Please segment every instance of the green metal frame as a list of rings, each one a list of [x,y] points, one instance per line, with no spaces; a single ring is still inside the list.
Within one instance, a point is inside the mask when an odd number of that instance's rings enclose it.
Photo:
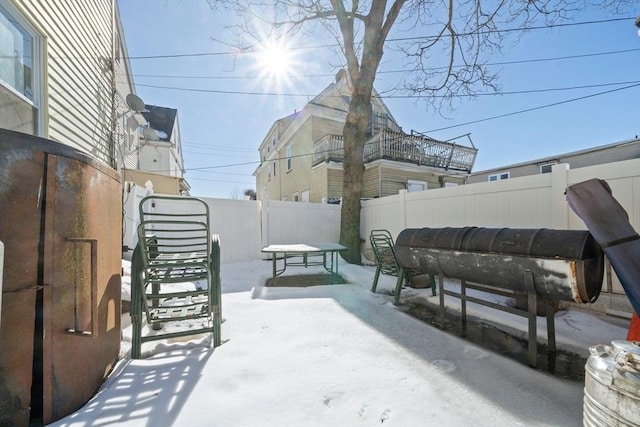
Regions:
[[[131,313],[133,331],[131,357],[140,359],[142,343],[149,341],[208,333],[212,333],[214,347],[221,344],[221,304],[220,247],[217,235],[211,235],[208,205],[203,201],[195,198],[160,196],[147,196],[139,204],[141,222],[137,229],[138,243],[134,251],[132,262]],[[163,285],[198,281],[206,281],[207,288],[167,292],[163,290]],[[184,320],[201,320],[204,324],[200,327],[189,327],[171,332],[162,331],[164,323]],[[175,203],[179,205],[178,213],[164,212],[155,206],[162,203]],[[151,328],[158,332],[142,336],[143,315]]]
[[[394,304],[398,306],[403,282],[412,272],[412,270],[407,270],[401,267],[398,262],[396,257],[393,238],[388,230],[380,229],[371,231],[369,238],[373,250],[376,263],[376,270],[372,287],[371,292],[376,292],[377,284],[380,273],[397,276],[396,286],[394,293]],[[436,295],[436,286],[434,277],[430,275],[430,283],[433,297]]]

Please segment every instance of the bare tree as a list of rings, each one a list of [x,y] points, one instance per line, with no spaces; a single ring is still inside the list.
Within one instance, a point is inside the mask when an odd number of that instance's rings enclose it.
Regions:
[[[290,35],[305,31],[317,31],[318,25],[337,40],[351,82],[352,92],[344,130],[344,180],[342,197],[340,242],[349,248],[342,256],[350,263],[360,263],[360,203],[364,170],[363,153],[369,117],[373,85],[385,48],[401,51],[406,59],[405,77],[401,85],[408,92],[426,95],[438,95],[429,98],[436,107],[450,106],[451,99],[462,94],[472,95],[482,91],[497,91],[497,77],[486,65],[488,55],[500,51],[505,38],[534,25],[549,24],[568,18],[585,4],[584,0],[396,0],[392,1],[378,0],[345,2],[341,0],[258,0],[254,1],[234,0],[208,0],[213,4],[221,3],[232,7],[243,21],[238,28],[242,34],[258,35],[252,25],[259,22],[277,33]],[[407,30],[428,32],[426,36],[389,39],[390,30],[398,27]],[[436,53],[445,52],[445,62],[440,61]],[[616,3],[611,0],[593,0],[602,3]]]

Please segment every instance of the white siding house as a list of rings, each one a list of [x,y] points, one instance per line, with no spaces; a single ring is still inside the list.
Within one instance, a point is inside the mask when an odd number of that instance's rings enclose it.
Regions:
[[[153,186],[154,192],[158,193],[176,195],[189,195],[190,186],[184,178],[184,165],[177,109],[149,105],[145,105],[144,110],[141,114],[147,123],[138,136],[139,145],[135,147],[137,164],[126,164],[123,173],[126,181],[130,181],[144,188],[149,180]]]
[[[112,119],[114,115],[113,84],[114,29],[116,25],[116,4],[110,0],[95,0],[90,2],[66,1],[0,0],[0,48],[3,61],[1,67],[0,82],[2,127],[45,137],[81,150],[106,163],[113,165]],[[20,114],[7,115],[7,111],[18,107]]]

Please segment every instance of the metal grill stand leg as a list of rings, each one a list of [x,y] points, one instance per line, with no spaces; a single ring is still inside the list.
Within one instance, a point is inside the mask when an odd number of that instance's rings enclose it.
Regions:
[[[529,354],[529,365],[535,368],[537,365],[537,295],[533,281],[533,273],[530,271],[524,271],[524,280],[528,295],[528,312],[529,340],[528,344]]]
[[[552,301],[545,301],[545,306],[547,326],[548,350],[549,354],[555,356],[556,350],[555,324],[555,318],[554,307]]]
[[[443,330],[445,326],[445,312],[444,289],[444,276],[442,272],[440,272],[438,276],[439,278],[439,287],[440,315],[440,326]]]
[[[466,336],[467,316],[466,304],[467,300],[466,295],[466,283],[465,279],[460,281],[461,291],[461,334],[462,336]]]

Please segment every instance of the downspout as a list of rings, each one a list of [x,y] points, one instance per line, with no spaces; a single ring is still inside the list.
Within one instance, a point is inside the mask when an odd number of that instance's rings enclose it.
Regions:
[[[115,76],[116,35],[117,31],[116,18],[116,0],[111,0],[111,53],[109,63],[109,71],[111,72],[110,79],[110,85],[111,95],[110,99],[111,103],[111,118],[110,122],[111,126],[110,132],[109,151],[109,160],[111,167],[117,170],[116,142],[115,134],[116,130],[116,94],[117,96]]]

